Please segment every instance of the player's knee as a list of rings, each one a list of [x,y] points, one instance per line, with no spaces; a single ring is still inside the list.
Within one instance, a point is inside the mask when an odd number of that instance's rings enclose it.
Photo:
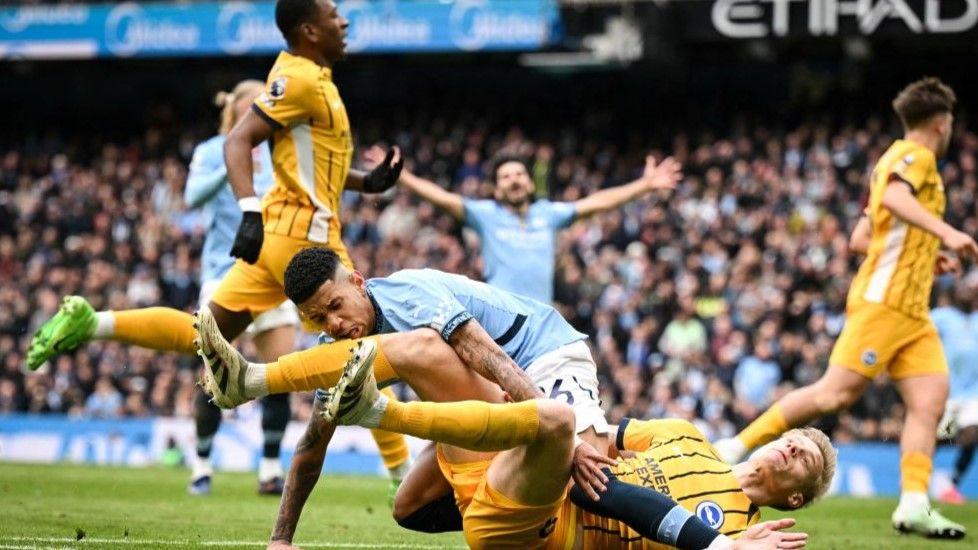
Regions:
[[[572,440],[575,434],[576,420],[573,409],[565,403],[553,400],[543,399],[538,399],[539,429],[540,437],[555,441],[560,440]]]

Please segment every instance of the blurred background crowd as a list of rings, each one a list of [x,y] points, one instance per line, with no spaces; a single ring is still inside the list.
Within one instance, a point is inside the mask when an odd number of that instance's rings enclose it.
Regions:
[[[402,147],[411,170],[467,197],[490,198],[494,187],[487,176],[494,156],[514,153],[528,160],[538,197],[567,202],[637,177],[647,151],[681,161],[686,177],[675,191],[644,198],[615,211],[577,222],[559,235],[555,304],[575,327],[587,333],[599,368],[603,403],[612,422],[624,416],[693,418],[710,437],[730,436],[788,389],[817,380],[844,321],[845,294],[860,259],[847,250],[848,235],[866,201],[868,172],[897,133],[889,117],[865,117],[852,124],[829,123],[830,116],[782,126],[735,119],[722,133],[658,129],[656,142],[634,132],[608,139],[615,126],[614,114],[597,110],[573,120],[529,121],[413,113],[399,118],[364,116],[354,121],[360,148],[379,142]],[[208,136],[209,124],[180,125],[172,112],[156,107],[147,130],[125,137],[77,142],[54,133],[37,135],[18,147],[0,151],[0,413],[23,411],[97,417],[192,415],[197,359],[97,341],[53,361],[41,374],[24,373],[24,350],[34,330],[57,310],[61,296],[82,293],[98,309],[122,309],[162,304],[190,311],[197,305],[199,255],[206,220],[182,203],[187,167],[194,145]],[[397,187],[383,196],[346,195],[343,210],[344,235],[356,267],[368,276],[382,276],[403,268],[430,267],[479,278],[482,266],[477,238],[452,218]],[[972,234],[978,233],[976,211],[978,136],[960,126],[942,171],[948,194],[948,222]],[[900,401],[884,379],[850,411],[827,421],[835,440],[897,440],[902,416]],[[296,396],[298,418],[308,416],[308,396]]]

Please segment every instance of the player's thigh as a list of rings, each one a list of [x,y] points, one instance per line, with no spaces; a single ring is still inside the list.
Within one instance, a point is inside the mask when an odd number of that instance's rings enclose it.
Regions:
[[[834,346],[829,359],[829,365],[845,368],[870,379],[887,369],[901,348],[912,339],[919,329],[919,322],[886,307],[876,304],[862,304],[848,311],[845,324]]]
[[[537,400],[539,423],[538,435],[535,442],[502,452],[493,460],[486,475],[487,483],[496,491],[515,502],[531,506],[538,506],[550,504],[563,498],[570,478],[574,444],[574,414],[566,405],[543,399]]]
[[[503,402],[503,394],[499,387],[465,366],[455,352],[440,336],[436,331],[429,329],[419,329],[414,331],[380,335],[378,342],[397,377],[411,387],[423,400],[438,402],[477,400],[498,403]]]
[[[436,444],[430,442],[415,458],[413,465],[398,488],[392,512],[395,519],[400,520],[410,515],[426,504],[435,500],[452,491],[452,487],[442,473],[438,464],[436,454]]]
[[[562,493],[554,502],[541,505],[530,505],[509,497],[494,487],[491,479],[487,478],[478,488],[463,517],[463,532],[468,546],[473,549],[529,549],[548,548],[551,544],[555,525],[560,523],[562,512],[569,513],[564,504],[566,498]],[[503,453],[494,460],[493,464],[509,460]]]
[[[256,317],[245,332],[250,335],[257,349],[262,361],[269,362],[275,361],[281,356],[292,352],[295,348],[296,332],[300,322],[296,306],[290,301],[286,300],[277,307],[267,311]]]
[[[935,326],[929,321],[920,321],[915,335],[898,352],[889,367],[889,376],[894,380],[899,380],[931,375],[940,375],[947,379],[949,370],[941,341]]]
[[[576,422],[576,433],[582,433],[590,428],[599,435],[607,434],[609,429],[604,412],[600,405],[596,366],[587,346],[582,340],[559,348],[535,360],[526,370],[527,374],[547,398],[569,404],[574,411]]]

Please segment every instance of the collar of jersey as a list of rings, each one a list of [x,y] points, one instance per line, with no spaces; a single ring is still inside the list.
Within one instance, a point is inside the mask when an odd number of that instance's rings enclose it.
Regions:
[[[301,63],[307,63],[316,67],[326,79],[331,79],[332,72],[330,68],[319,65],[310,59],[305,57],[292,54],[286,50],[282,50],[280,53],[280,59],[289,59]]]
[[[375,312],[375,325],[371,335],[381,334],[381,331],[385,322],[385,318],[381,309],[369,287],[365,287],[365,289],[367,296],[370,300]]]

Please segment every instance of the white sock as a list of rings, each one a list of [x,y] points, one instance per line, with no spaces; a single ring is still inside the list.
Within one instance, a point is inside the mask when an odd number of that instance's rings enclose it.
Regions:
[[[100,340],[109,339],[114,335],[115,320],[112,311],[100,311],[95,313],[96,321],[96,326],[92,338]]]
[[[909,491],[903,491],[901,494],[898,508],[914,509],[929,506],[929,498],[927,494],[923,492]]]
[[[195,480],[205,476],[213,476],[213,469],[209,458],[204,458],[194,455],[194,458],[192,466],[192,479]]]
[[[409,454],[409,456],[403,463],[399,465],[389,469],[390,478],[398,480],[403,480],[412,466],[413,462]]]
[[[249,361],[245,374],[245,396],[251,398],[258,398],[266,396],[269,393],[266,379],[267,365],[263,363],[250,363]]]
[[[276,458],[263,458],[260,461],[258,473],[258,478],[259,482],[265,482],[277,477],[282,477],[283,474],[280,459]]]

